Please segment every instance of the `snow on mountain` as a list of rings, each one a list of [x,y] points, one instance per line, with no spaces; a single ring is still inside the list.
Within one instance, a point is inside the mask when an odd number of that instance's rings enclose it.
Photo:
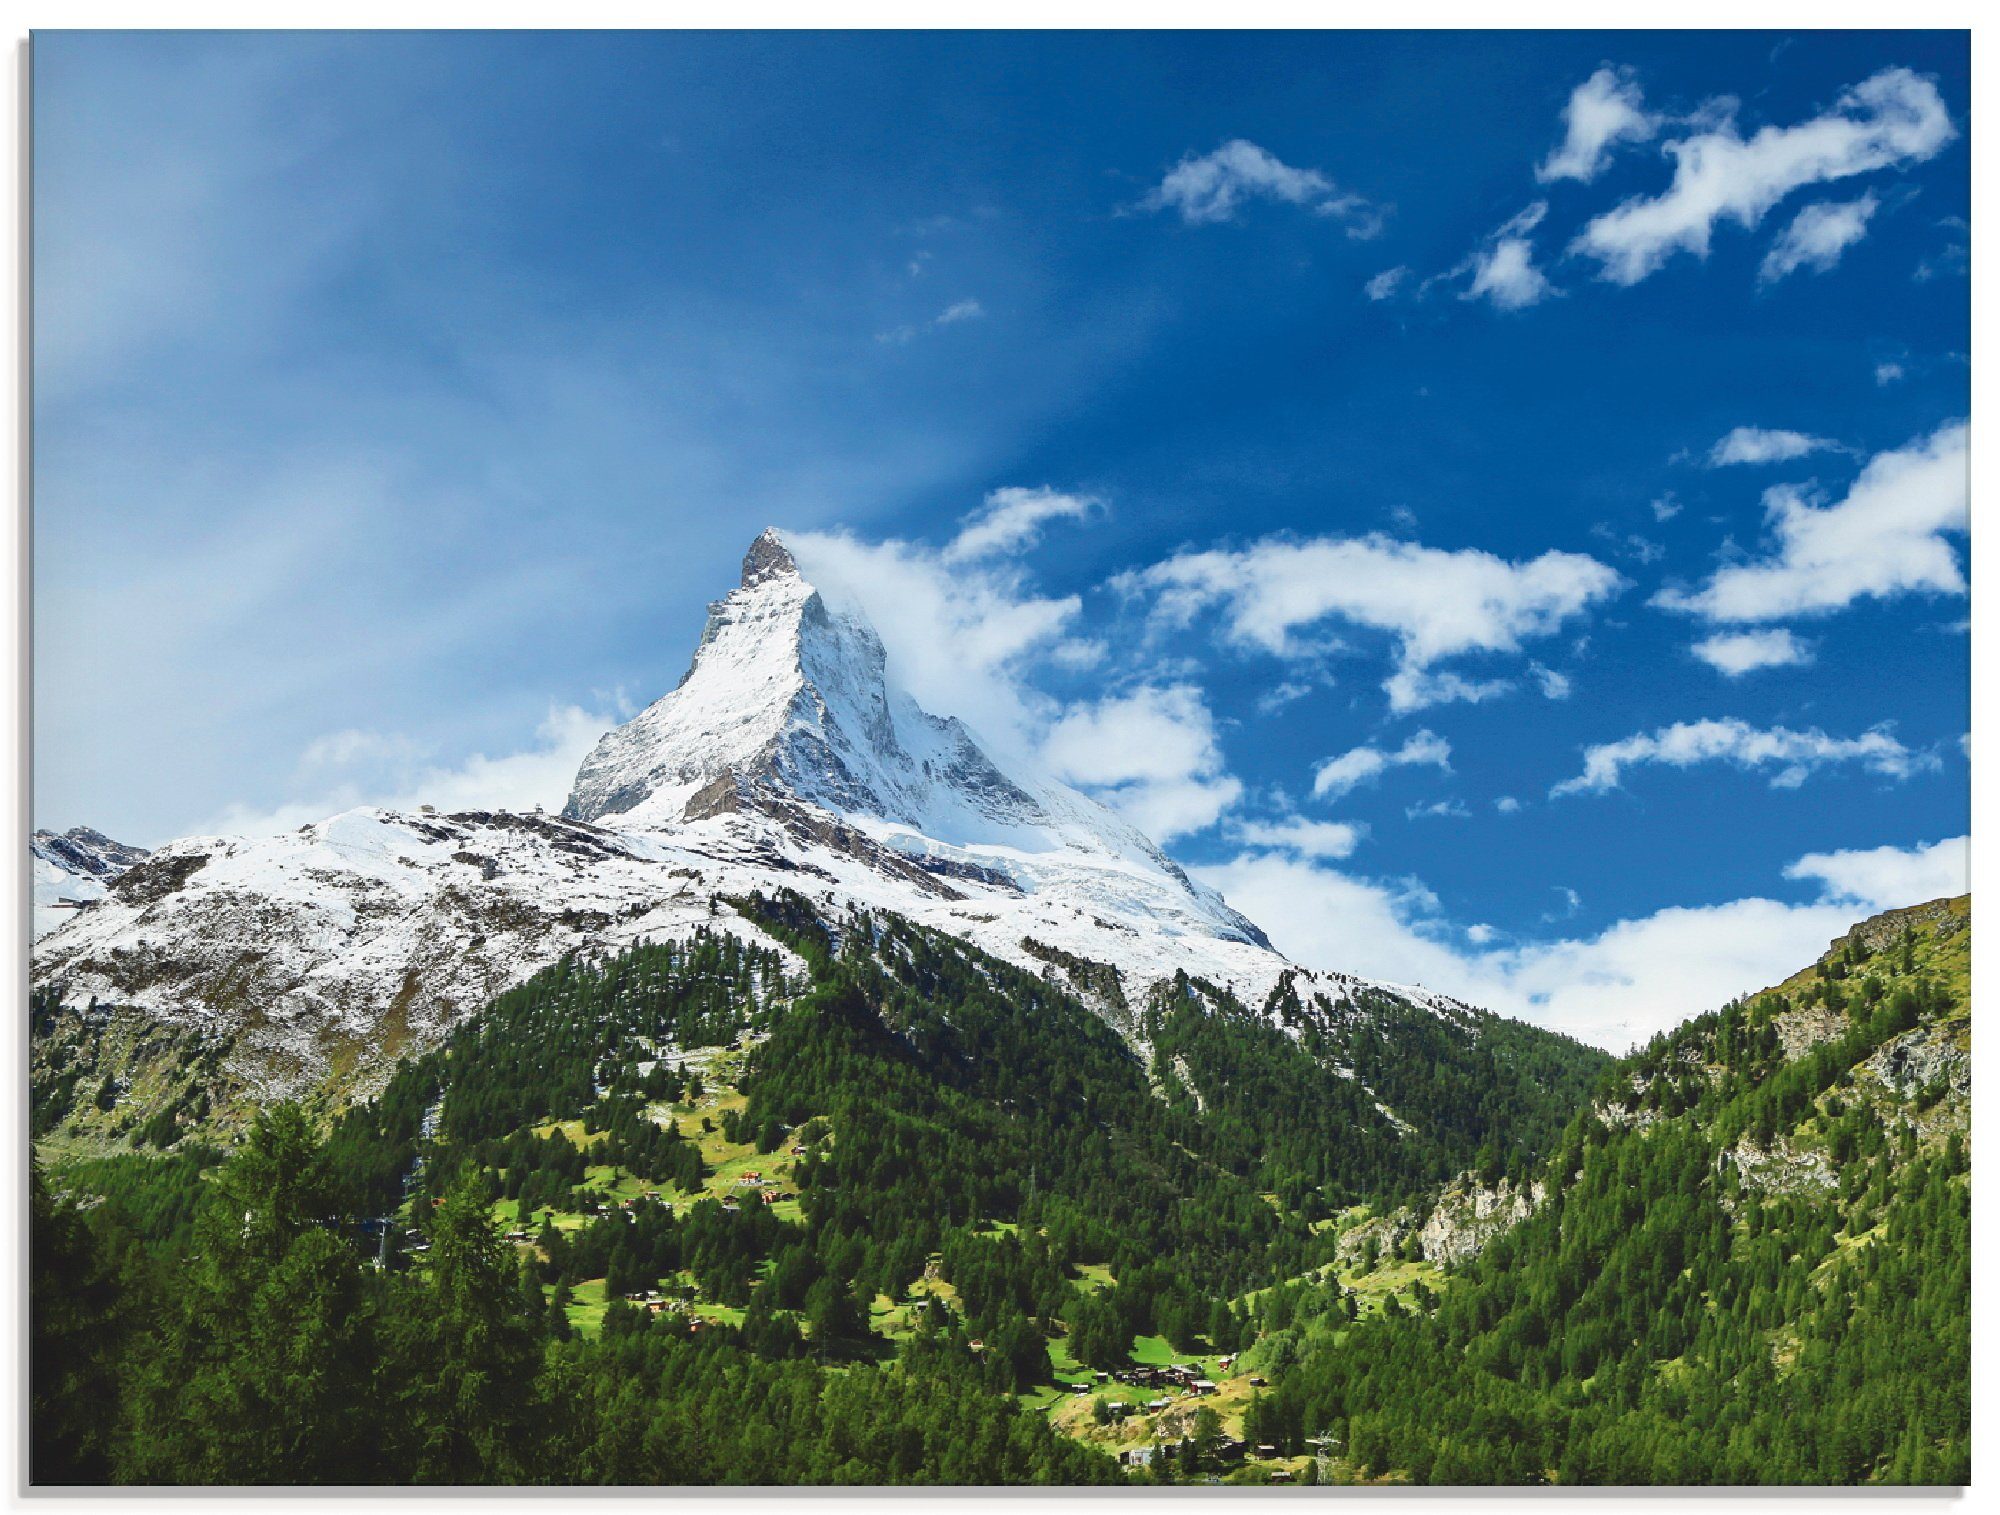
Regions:
[[[38,829],[30,838],[32,885],[32,931],[36,939],[64,924],[75,910],[103,897],[109,882],[148,854],[143,849],[119,843],[88,827],[76,827],[65,833]]]
[[[726,809],[779,811],[800,803],[824,812],[922,869],[983,882],[1026,897],[1046,896],[1145,926],[1269,948],[1262,932],[1210,890],[1193,882],[1146,837],[1102,805],[1044,776],[1002,773],[960,721],[932,716],[888,681],[884,649],[873,629],[851,614],[835,614],[805,579],[775,531],[752,544],[738,589],[714,605],[692,664],[677,688],[629,723],[606,735],[580,768],[565,815],[625,829],[671,829]]]
[[[563,954],[687,934],[702,926],[752,933],[726,897],[786,886],[837,916],[857,908],[892,910],[1037,971],[1068,956],[1114,967],[1127,1004],[1180,970],[1230,988],[1255,1007],[1281,985],[1340,1007],[1369,985],[1342,975],[1304,973],[1274,952],[1260,930],[1103,805],[1040,774],[1001,771],[962,723],[928,714],[891,682],[880,638],[858,617],[833,611],[804,578],[777,533],[766,531],[749,549],[739,586],[714,606],[690,667],[675,690],[602,740],[580,767],[564,814],[347,812],[278,838],[195,837],[173,842],[100,884],[101,896],[35,946],[34,979],[63,993],[245,1028],[273,1085],[308,1077],[353,1045],[389,1052],[433,1040],[457,1019]],[[1448,1016],[1463,1008],[1419,990],[1390,991]]]

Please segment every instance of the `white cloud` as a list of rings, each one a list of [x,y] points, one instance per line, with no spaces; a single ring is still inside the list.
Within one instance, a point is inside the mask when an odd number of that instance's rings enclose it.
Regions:
[[[1256,701],[1256,709],[1261,714],[1268,715],[1273,714],[1312,692],[1314,684],[1303,680],[1287,679],[1260,694]]]
[[[1683,507],[1670,493],[1662,497],[1654,499],[1649,506],[1657,523],[1665,523],[1680,513]]]
[[[1530,664],[1530,671],[1544,697],[1551,700],[1561,700],[1569,698],[1574,689],[1570,676],[1536,662]]]
[[[1139,203],[1146,211],[1175,210],[1188,224],[1210,224],[1230,221],[1246,201],[1262,198],[1311,208],[1316,213],[1342,222],[1351,237],[1366,239],[1381,230],[1382,213],[1360,196],[1339,192],[1334,182],[1317,170],[1291,167],[1260,146],[1242,139],[1232,139],[1206,155],[1184,157]]]
[[[1737,465],[1758,465],[1792,460],[1820,451],[1841,450],[1839,443],[1792,430],[1739,426],[1734,428],[1711,447],[1706,459],[1707,466],[1713,468]]]
[[[1409,277],[1410,271],[1407,266],[1398,266],[1383,271],[1370,278],[1365,285],[1366,296],[1372,301],[1381,301],[1392,297]]]
[[[1209,827],[1242,796],[1242,783],[1226,773],[1213,721],[1201,691],[1190,685],[1146,686],[1087,705],[1074,706],[1051,726],[1043,743],[1043,758],[1057,775],[1092,791],[1160,842]]]
[[[1881,909],[1965,894],[1970,888],[1969,837],[1958,837],[1906,850],[1891,846],[1806,855],[1785,868],[1786,878],[1819,880],[1827,897],[1852,902],[1863,908]]]
[[[1407,739],[1400,749],[1389,751],[1370,745],[1361,746],[1315,765],[1313,791],[1316,797],[1339,797],[1361,784],[1375,779],[1390,768],[1405,766],[1432,766],[1449,773],[1451,748],[1446,740],[1427,730],[1420,730]]]
[[[985,313],[981,302],[973,297],[953,303],[922,325],[903,324],[874,334],[878,343],[891,346],[905,346],[924,332],[983,318]],[[921,270],[913,263],[910,270],[914,274]]]
[[[1805,207],[1773,242],[1760,267],[1760,282],[1771,283],[1801,269],[1823,273],[1835,267],[1846,248],[1864,238],[1869,221],[1880,204],[1875,195],[1870,192],[1852,201],[1819,203]]]
[[[1505,814],[1517,813],[1523,808],[1522,803],[1518,798],[1510,795],[1504,795],[1497,798],[1494,802],[1495,809],[1500,813]]]
[[[1268,930],[1279,949],[1303,963],[1403,983],[1415,983],[1619,1051],[1742,994],[1774,985],[1812,961],[1861,916],[1965,891],[1964,838],[1928,847],[1814,855],[1791,865],[1786,876],[1822,882],[1821,897],[1800,905],[1755,896],[1706,907],[1673,907],[1612,924],[1594,935],[1491,946],[1498,935],[1490,926],[1455,931],[1430,892],[1413,879],[1376,881],[1301,859],[1253,853],[1195,872]],[[1458,936],[1481,950],[1467,951],[1453,944]]]
[[[421,759],[429,753],[425,744],[407,735],[349,728],[314,739],[300,756],[300,769],[337,770],[364,764],[407,763]]]
[[[1241,782],[1229,774],[1203,693],[1191,684],[1154,682],[1095,701],[1062,707],[1030,683],[1030,669],[1045,661],[1071,667],[1090,666],[1106,656],[1103,644],[1074,635],[1079,599],[1038,597],[1020,567],[1008,559],[1050,519],[1084,517],[1097,507],[1093,499],[1046,490],[996,490],[948,547],[941,550],[898,540],[866,544],[847,534],[784,533],[804,575],[835,608],[857,608],[877,628],[888,656],[891,676],[929,710],[962,718],[1002,762],[1040,768],[1091,791],[1159,842],[1200,830],[1222,817],[1242,796]]]
[[[1963,218],[1948,215],[1936,224],[1947,232],[1946,244],[1935,255],[1927,256],[1920,261],[1913,273],[1914,280],[1919,283],[1925,283],[1942,276],[1968,273],[1969,267],[1969,248],[1966,239],[1969,233],[1969,225]]]
[[[1919,767],[1932,766],[1935,760],[1906,748],[1883,724],[1855,738],[1833,738],[1815,728],[1801,732],[1782,727],[1758,728],[1736,718],[1678,723],[1586,749],[1583,773],[1552,787],[1551,796],[1582,792],[1602,792],[1618,787],[1626,768],[1647,763],[1681,768],[1720,761],[1745,770],[1778,769],[1769,782],[1776,788],[1797,788],[1814,770],[1837,763],[1858,763],[1879,776],[1902,780]]]
[[[1407,712],[1453,702],[1478,703],[1510,693],[1517,685],[1510,679],[1471,680],[1452,671],[1439,672],[1403,667],[1394,671],[1384,683],[1392,711]]]
[[[1658,119],[1644,111],[1641,91],[1629,70],[1604,66],[1574,90],[1563,114],[1566,138],[1535,171],[1540,182],[1573,179],[1588,183],[1604,168],[1618,143],[1647,141],[1659,127]]]
[[[1050,598],[1033,593],[1018,566],[997,556],[948,564],[939,550],[895,539],[867,544],[848,533],[787,532],[783,535],[806,577],[835,608],[859,608],[883,639],[893,677],[928,710],[963,718],[998,757],[1028,758],[1051,716],[1050,703],[1024,682],[1023,670],[1034,661],[1077,643],[1072,631],[1081,606],[1077,596]]]
[[[1814,659],[1812,648],[1787,629],[1774,628],[1750,632],[1719,633],[1693,645],[1693,654],[1729,678],[1737,678],[1761,668],[1809,665]]]
[[[573,706],[552,706],[536,731],[533,745],[495,758],[476,753],[454,766],[427,762],[428,747],[404,735],[348,729],[314,740],[301,756],[296,782],[307,797],[266,809],[236,805],[197,830],[209,834],[266,835],[279,833],[362,804],[407,811],[427,803],[446,813],[477,809],[560,810],[580,763],[616,718]]]
[[[1506,690],[1506,680],[1480,683],[1431,669],[1444,658],[1475,652],[1517,652],[1524,638],[1544,636],[1618,590],[1624,582],[1614,570],[1587,556],[1554,550],[1520,563],[1474,549],[1443,551],[1374,534],[1364,538],[1266,539],[1246,548],[1191,551],[1113,581],[1125,591],[1156,594],[1155,617],[1184,626],[1206,606],[1221,606],[1229,638],[1282,657],[1299,657],[1315,650],[1298,636],[1299,630],[1333,618],[1395,636],[1398,666],[1384,684],[1393,708],[1402,712],[1451,699],[1483,699]]]
[[[1456,798],[1449,798],[1425,804],[1410,805],[1405,808],[1406,819],[1431,818],[1469,818],[1471,813],[1463,801]]]
[[[1467,300],[1485,298],[1504,311],[1523,309],[1559,292],[1534,262],[1531,233],[1547,213],[1546,202],[1535,202],[1493,232],[1464,265],[1444,276],[1449,278],[1470,270],[1472,280],[1459,297]]]
[[[1242,821],[1231,827],[1229,833],[1232,839],[1251,848],[1293,853],[1302,857],[1335,860],[1344,859],[1353,853],[1368,828],[1358,823],[1317,821],[1294,817],[1279,821]]]
[[[1096,496],[1063,492],[1044,486],[1031,488],[1007,487],[989,492],[981,509],[970,516],[943,552],[945,562],[960,563],[1000,554],[1014,553],[1036,542],[1045,523],[1061,519],[1084,520],[1103,506]]]
[[[1765,498],[1777,551],[1764,559],[1722,567],[1699,591],[1663,590],[1652,603],[1717,621],[1750,622],[1840,610],[1861,597],[1889,598],[1906,593],[1964,595],[1967,584],[1947,535],[1969,528],[1969,429],[1964,421],[1954,421],[1901,449],[1871,458],[1839,503],[1821,508],[1790,488],[1772,489]]]
[[[1886,360],[1876,363],[1874,370],[1874,377],[1876,385],[1884,387],[1901,380],[1906,376],[1906,369],[1902,363],[1892,360]]]
[[[1842,95],[1833,110],[1791,127],[1766,126],[1746,140],[1728,115],[1665,145],[1664,152],[1676,162],[1672,184],[1656,197],[1634,197],[1589,222],[1571,248],[1598,261],[1602,278],[1627,286],[1648,277],[1679,250],[1706,257],[1715,225],[1726,218],[1752,230],[1775,205],[1797,189],[1931,158],[1957,135],[1935,85],[1905,68],[1883,70]]]

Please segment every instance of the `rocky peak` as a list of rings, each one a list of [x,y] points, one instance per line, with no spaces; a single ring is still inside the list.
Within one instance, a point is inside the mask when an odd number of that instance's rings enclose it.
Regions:
[[[61,834],[47,829],[34,831],[30,840],[31,853],[74,875],[108,881],[147,856],[147,850],[120,843],[91,828],[79,826]]]
[[[798,565],[775,528],[766,528],[754,541],[743,559],[740,583],[741,588],[752,588],[780,575],[798,573]]]

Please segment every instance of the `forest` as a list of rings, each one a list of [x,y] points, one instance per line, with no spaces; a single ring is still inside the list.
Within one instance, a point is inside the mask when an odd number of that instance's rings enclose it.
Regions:
[[[791,957],[722,930],[550,967],[347,1106],[270,1105],[240,1129],[140,1120],[129,1152],[44,1151],[33,1177],[33,1479],[48,1484],[1018,1484],[1183,1480],[1468,1483],[1954,1483],[1969,1469],[1969,1182],[1960,1091],[1934,1070],[1904,1097],[1872,1072],[1885,1049],[1964,1034],[1965,915],[1947,912],[1868,950],[1859,936],[1784,987],[1695,1019],[1624,1062],[1490,1016],[1468,1033],[1400,1003],[1368,1004],[1343,1036],[1322,1007],[1246,1006],[1201,980],[1174,980],[1140,1006],[1144,1057],[1067,988],[885,913],[824,921],[796,894],[729,902]],[[1546,1202],[1470,1258],[1425,1259],[1413,1222],[1356,1252],[1357,1229],[1419,1216],[1449,1179],[1541,1185]],[[1811,1182],[1778,1183],[1760,1163],[1774,1150],[1808,1165]],[[1402,1135],[1376,1105],[1432,1117]]]

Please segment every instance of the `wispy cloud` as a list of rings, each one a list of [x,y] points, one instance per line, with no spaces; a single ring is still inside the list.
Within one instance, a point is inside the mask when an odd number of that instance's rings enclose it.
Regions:
[[[1384,211],[1361,196],[1341,191],[1331,179],[1317,169],[1292,167],[1256,143],[1233,138],[1207,154],[1186,156],[1138,203],[1144,211],[1176,211],[1187,224],[1215,224],[1233,220],[1246,202],[1261,199],[1305,207],[1340,224],[1350,237],[1367,240],[1381,232]]]
[[[1583,792],[1604,792],[1619,787],[1628,768],[1654,764],[1682,768],[1718,762],[1744,770],[1776,770],[1769,781],[1774,788],[1797,788],[1818,768],[1851,762],[1885,778],[1904,779],[1920,768],[1934,765],[1936,759],[1903,746],[1884,723],[1855,738],[1834,738],[1817,729],[1759,728],[1737,718],[1681,722],[1586,749],[1582,774],[1553,786],[1551,797]]]
[[[1738,131],[1731,112],[1709,127],[1667,142],[1664,151],[1676,163],[1672,184],[1657,196],[1632,198],[1589,222],[1572,244],[1572,252],[1597,261],[1600,277],[1618,284],[1633,285],[1657,271],[1678,251],[1706,257],[1715,226],[1724,219],[1753,230],[1772,208],[1797,189],[1930,159],[1958,134],[1933,83],[1905,68],[1883,70],[1842,95],[1832,110],[1790,127],[1767,125],[1746,140]]]
[[[1339,860],[1351,855],[1367,832],[1366,826],[1356,823],[1312,820],[1292,817],[1277,821],[1241,821],[1228,828],[1228,835],[1233,841],[1254,849],[1285,852],[1308,858]]]
[[[1372,301],[1380,302],[1392,298],[1410,277],[1409,267],[1400,265],[1382,271],[1367,280],[1364,287],[1367,297]]]
[[[1774,240],[1760,267],[1760,281],[1772,284],[1797,271],[1826,272],[1835,266],[1846,249],[1864,237],[1870,220],[1880,204],[1872,192],[1850,201],[1820,203],[1806,206]]]
[[[1916,283],[1926,283],[1941,277],[1966,274],[1969,269],[1969,225],[1963,218],[1952,216],[1941,219],[1937,224],[1947,233],[1941,248],[1921,259],[1913,273]]]
[[[1497,229],[1473,255],[1470,263],[1471,281],[1460,297],[1468,300],[1484,298],[1502,310],[1520,310],[1560,293],[1535,263],[1531,234],[1544,218],[1548,209],[1545,202],[1535,202]]]
[[[1097,496],[1061,491],[1044,486],[1027,488],[1011,486],[989,492],[981,509],[969,517],[942,553],[947,563],[962,563],[999,554],[1014,553],[1036,543],[1045,524],[1061,519],[1082,520],[1103,509],[1103,503]]]
[[[1451,748],[1446,740],[1427,730],[1421,730],[1407,739],[1400,749],[1387,750],[1370,745],[1363,745],[1317,764],[1314,770],[1313,794],[1321,798],[1338,798],[1364,783],[1371,782],[1390,769],[1405,766],[1431,766],[1449,773]]]
[[[875,340],[881,344],[891,346],[907,345],[925,332],[983,319],[986,313],[979,299],[968,298],[950,304],[930,320],[919,325],[906,323],[876,333]]]
[[[1573,91],[1563,113],[1565,137],[1536,170],[1536,178],[1545,183],[1566,179],[1590,182],[1604,169],[1617,145],[1648,141],[1659,128],[1659,119],[1644,109],[1642,93],[1630,68],[1601,67]]]
[[[1412,805],[1405,808],[1406,819],[1435,818],[1470,818],[1471,812],[1461,799],[1448,798],[1432,802]]]
[[[1713,445],[1706,456],[1706,467],[1715,468],[1738,465],[1759,465],[1793,460],[1816,452],[1844,450],[1838,442],[1790,430],[1740,426],[1733,429]]]
[[[405,811],[427,804],[447,813],[474,809],[555,810],[562,807],[577,769],[600,736],[629,711],[591,712],[576,706],[551,706],[530,747],[496,756],[476,753],[456,763],[436,763],[431,744],[405,734],[348,729],[314,740],[300,757],[293,791],[301,797],[270,808],[232,805],[199,830],[226,835],[272,835],[362,804]]]

